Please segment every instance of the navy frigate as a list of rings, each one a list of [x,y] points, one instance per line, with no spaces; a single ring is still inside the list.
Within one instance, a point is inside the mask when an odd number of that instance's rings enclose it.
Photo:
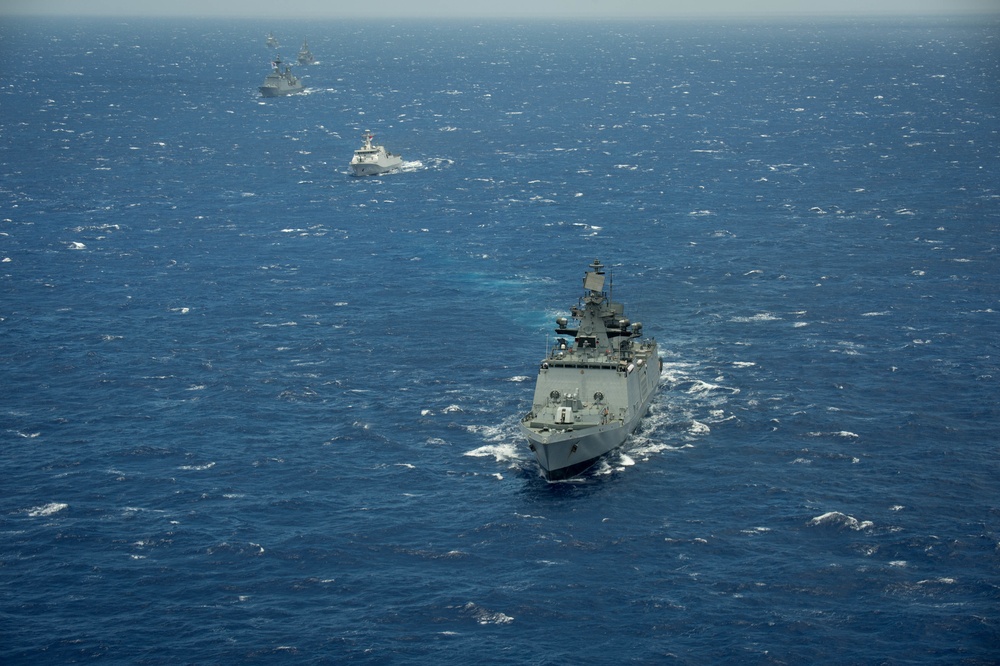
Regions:
[[[298,78],[293,75],[289,67],[285,66],[283,72],[281,68],[282,62],[280,55],[275,58],[272,64],[273,68],[272,72],[266,77],[264,83],[258,88],[263,97],[277,97],[303,91],[303,85]]]
[[[307,40],[304,40],[301,48],[297,55],[297,59],[300,64],[305,65],[312,64],[315,60],[315,59],[308,46]]]
[[[378,175],[399,168],[402,163],[402,157],[387,151],[384,146],[372,144],[373,135],[369,129],[362,135],[363,145],[355,151],[350,164],[355,176]]]
[[[520,421],[520,430],[526,437],[544,476],[551,481],[566,479],[583,472],[603,456],[621,445],[636,428],[647,411],[658,385],[662,366],[655,338],[643,339],[642,324],[625,319],[623,305],[612,300],[605,288],[606,275],[602,264],[595,259],[583,276],[584,293],[570,315],[578,324],[571,328],[566,317],[557,317],[555,333],[567,338],[558,338],[540,363],[531,409]]]

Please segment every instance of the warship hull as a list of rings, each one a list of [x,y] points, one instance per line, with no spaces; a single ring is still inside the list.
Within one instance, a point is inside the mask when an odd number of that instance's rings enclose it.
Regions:
[[[285,87],[263,86],[259,86],[259,91],[263,97],[272,98],[288,95],[302,91],[303,87],[301,85],[296,87]]]
[[[647,413],[659,381],[659,362],[654,345],[649,351],[653,361],[642,363],[628,375],[615,369],[584,369],[582,375],[588,379],[583,383],[580,371],[574,368],[572,374],[563,372],[561,368],[542,369],[536,384],[536,402],[540,403],[554,391],[578,394],[597,393],[599,389],[605,394],[609,415],[613,412],[615,405],[631,405],[618,408],[619,418],[612,420],[603,415],[604,408],[597,408],[599,416],[596,425],[588,425],[583,420],[568,427],[560,423],[557,415],[554,423],[545,421],[544,411],[528,413],[520,423],[521,434],[526,437],[545,478],[551,481],[564,480],[584,472],[604,456],[622,445],[639,426],[643,416]]]
[[[354,163],[351,165],[355,176],[362,176],[377,175],[389,172],[399,168],[403,162],[400,158],[395,160],[389,160],[381,162],[374,162]]]
[[[573,432],[558,434],[551,437],[540,437],[522,425],[522,433],[527,437],[543,475],[550,481],[565,480],[586,471],[605,455],[619,447],[631,432],[626,426],[607,426],[600,431],[581,435]]]
[[[283,72],[281,68],[282,64],[281,56],[277,56],[273,62],[273,69],[271,73],[267,75],[263,83],[258,89],[263,97],[270,98],[284,96],[299,92],[304,89],[303,85],[298,78],[293,75],[289,67],[285,67]]]
[[[614,301],[604,289],[605,279],[604,266],[596,259],[584,277],[584,294],[578,306],[571,308],[571,317],[580,323],[572,327],[567,317],[558,317],[555,332],[568,338],[559,338],[539,366],[532,402],[532,409],[520,420],[520,431],[526,438],[544,476],[551,481],[567,479],[584,471],[605,455],[623,444],[647,412],[659,384],[662,365],[655,339],[642,339],[642,323],[633,323],[624,317],[624,305]]]

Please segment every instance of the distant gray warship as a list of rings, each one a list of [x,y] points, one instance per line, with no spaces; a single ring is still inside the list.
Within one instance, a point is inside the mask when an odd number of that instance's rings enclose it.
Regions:
[[[312,64],[315,59],[308,46],[307,40],[304,40],[301,48],[297,55],[297,59],[300,64],[305,65]]]
[[[361,148],[354,151],[354,155],[351,161],[351,165],[355,176],[376,175],[390,171],[400,167],[402,163],[402,157],[386,151],[384,146],[372,144],[373,134],[367,129],[362,137],[364,143]]]
[[[258,88],[263,97],[277,97],[303,91],[303,86],[299,79],[292,74],[290,68],[285,66],[284,71],[281,70],[282,61],[280,55],[275,58],[273,64],[273,70],[266,78],[263,84]]]
[[[557,317],[555,333],[573,338],[572,343],[560,337],[542,362],[538,372],[531,411],[521,419],[520,426],[546,478],[550,480],[566,479],[586,470],[602,456],[621,445],[636,428],[648,409],[659,382],[662,365],[655,339],[642,339],[642,323],[632,323],[623,316],[623,305],[612,301],[604,289],[605,279],[604,266],[596,259],[585,273],[583,281],[584,294],[570,314],[580,325],[569,329],[567,317]]]
[[[266,42],[267,47],[272,48],[278,48],[279,44],[277,40],[274,36],[273,33],[269,33]]]

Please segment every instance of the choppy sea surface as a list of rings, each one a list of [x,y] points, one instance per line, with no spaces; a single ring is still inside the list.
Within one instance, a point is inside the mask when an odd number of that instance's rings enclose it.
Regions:
[[[1000,656],[1000,94],[1000,26],[995,19],[912,19],[759,23],[181,22],[11,19],[0,24],[5,75],[0,87],[0,662],[568,664],[990,664]],[[555,319],[577,302],[583,270],[595,257],[612,267],[616,300],[661,343],[665,372],[651,412],[625,447],[573,482],[547,484],[516,430]],[[293,68],[307,92],[265,101],[256,90],[270,69],[269,30],[289,61],[306,38],[318,62]],[[402,170],[376,179],[349,176],[348,160],[368,129],[404,162]]]

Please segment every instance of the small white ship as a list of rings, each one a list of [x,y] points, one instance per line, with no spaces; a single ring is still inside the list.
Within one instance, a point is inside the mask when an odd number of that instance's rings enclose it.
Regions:
[[[356,176],[377,175],[399,168],[402,163],[402,157],[386,151],[384,146],[372,144],[373,135],[370,130],[366,130],[362,137],[364,143],[361,148],[355,150],[350,164]]]
[[[265,97],[277,97],[302,91],[304,89],[303,85],[298,78],[293,75],[289,67],[285,66],[283,72],[281,68],[282,62],[280,55],[278,55],[272,64],[273,68],[272,72],[267,76],[263,84],[259,88],[261,95]]]
[[[642,339],[642,324],[625,319],[623,304],[614,302],[604,290],[605,280],[604,266],[595,259],[583,277],[584,293],[578,306],[571,307],[571,317],[579,322],[576,328],[568,328],[568,318],[558,317],[555,332],[573,340],[559,338],[540,364],[531,409],[521,420],[520,427],[547,480],[562,480],[583,472],[604,455],[621,445],[636,428],[647,411],[658,385],[662,366],[655,339]]]

